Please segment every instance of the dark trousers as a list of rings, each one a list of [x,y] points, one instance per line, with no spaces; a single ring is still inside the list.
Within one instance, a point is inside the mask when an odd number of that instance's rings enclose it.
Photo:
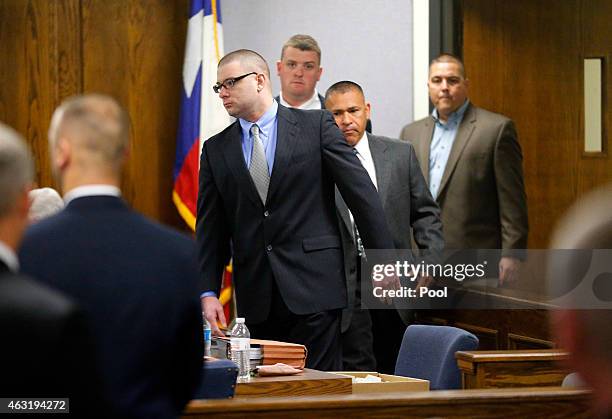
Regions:
[[[387,309],[370,310],[374,343],[374,352],[377,363],[378,372],[388,374],[393,374],[395,370],[395,366],[397,358],[402,341],[406,326],[393,306]]]
[[[374,355],[372,327],[372,322],[369,309],[361,309],[361,288],[358,281],[355,292],[355,305],[346,311],[342,315],[350,315],[351,319],[348,328],[341,334],[342,344],[342,353],[343,371],[376,371],[376,360]],[[356,278],[361,278],[358,274]]]
[[[308,351],[305,367],[325,371],[340,371],[342,367],[342,354],[340,338],[340,310],[333,310],[303,315],[298,315],[290,311],[284,302],[275,283],[272,292],[272,302],[268,318],[263,322],[255,324],[247,323],[252,338],[274,340],[296,343],[305,345]]]

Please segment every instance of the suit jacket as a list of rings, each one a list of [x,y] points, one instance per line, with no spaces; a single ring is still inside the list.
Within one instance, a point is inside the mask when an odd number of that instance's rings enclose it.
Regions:
[[[9,272],[5,264],[0,260],[0,329],[3,335],[0,347],[0,367],[2,371],[2,378],[0,382],[0,393],[5,397],[70,397],[70,413],[84,416],[107,417],[108,412],[99,383],[100,377],[94,363],[94,350],[83,314],[74,303],[62,295],[24,276]],[[95,404],[95,412],[90,408]]]
[[[504,249],[506,255],[518,255],[509,249],[525,249],[527,245],[528,223],[526,198],[523,178],[521,149],[513,122],[505,117],[469,104],[455,138],[436,199],[441,209],[446,245],[448,249]],[[432,117],[428,116],[403,128],[400,137],[413,143],[425,178],[429,183],[429,161],[430,147],[435,124]]]
[[[338,186],[362,229],[362,236],[366,245],[373,248],[392,248],[393,244],[376,190],[367,173],[349,147],[328,111],[288,109],[279,104],[277,118],[277,146],[266,204],[261,202],[244,160],[241,144],[242,132],[238,121],[204,143],[201,157],[196,235],[199,245],[199,260],[205,289],[219,292],[222,269],[229,260],[231,243],[238,314],[249,322],[258,323],[265,320],[269,312],[272,281],[276,283],[285,303],[292,312],[300,315],[342,308],[346,303],[342,253],[334,202],[334,184]]]
[[[318,98],[320,102],[321,105],[321,109],[325,109],[325,98],[320,94],[318,94]],[[280,95],[277,95],[274,99],[280,104]]]
[[[119,417],[177,418],[198,384],[201,372],[203,351],[202,324],[195,246],[192,240],[151,221],[130,210],[120,198],[108,196],[91,196],[73,199],[61,213],[32,226],[26,233],[20,253],[22,269],[52,287],[62,291],[82,306],[95,338],[98,367],[103,375],[103,385]]]
[[[367,134],[368,141],[375,168],[378,191],[393,238],[395,249],[412,249],[412,236],[420,249],[443,249],[444,243],[439,209],[432,197],[422,174],[412,145],[389,138]],[[348,309],[342,312],[342,332],[350,326],[351,309],[354,305],[355,290],[358,285],[356,264],[358,260],[354,242],[352,225],[348,211],[339,191],[336,191],[336,204],[341,220],[341,231],[345,256],[345,269],[349,302]]]

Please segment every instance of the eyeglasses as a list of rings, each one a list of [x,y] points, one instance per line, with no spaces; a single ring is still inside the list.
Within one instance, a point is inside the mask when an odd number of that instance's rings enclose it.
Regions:
[[[255,72],[251,72],[234,78],[230,78],[222,82],[218,82],[212,87],[215,93],[219,93],[222,87],[224,87],[228,90],[232,89],[237,82],[250,75],[257,75],[257,73]]]

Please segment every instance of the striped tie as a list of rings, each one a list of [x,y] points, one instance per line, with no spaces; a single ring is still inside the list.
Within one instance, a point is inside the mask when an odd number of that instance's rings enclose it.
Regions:
[[[249,172],[252,178],[262,202],[265,204],[269,186],[270,179],[267,162],[265,154],[264,147],[259,134],[259,128],[257,125],[253,124],[250,130],[253,137],[253,144],[250,167],[249,168]]]

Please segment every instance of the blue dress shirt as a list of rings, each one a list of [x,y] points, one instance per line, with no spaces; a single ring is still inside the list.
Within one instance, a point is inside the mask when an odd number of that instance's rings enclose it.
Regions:
[[[434,108],[432,114],[435,124],[430,150],[429,165],[429,185],[432,196],[436,198],[438,193],[443,174],[448,161],[451,149],[466,110],[469,104],[467,99],[463,105],[448,117],[446,124],[439,119],[437,109]]]
[[[242,148],[247,168],[250,168],[251,157],[253,146],[253,137],[250,130],[255,123],[259,128],[259,134],[264,147],[269,173],[271,175],[273,166],[277,140],[277,118],[278,104],[274,99],[273,103],[260,119],[254,122],[247,121],[242,119],[238,119],[242,132]]]

